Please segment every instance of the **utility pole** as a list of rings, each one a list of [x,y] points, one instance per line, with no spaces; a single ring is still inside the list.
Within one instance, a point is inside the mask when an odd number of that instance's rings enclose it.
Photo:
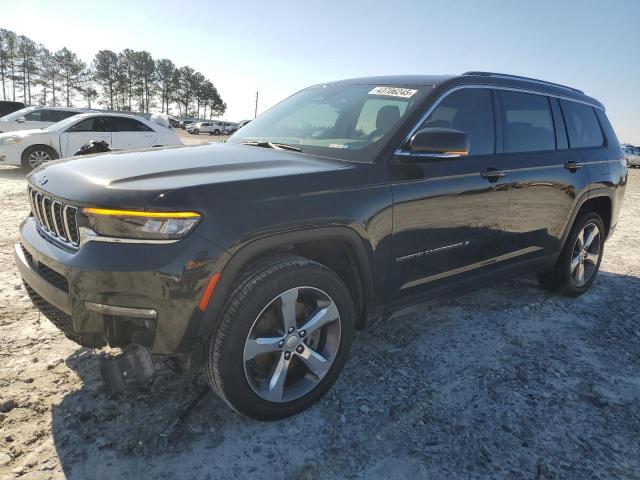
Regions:
[[[255,108],[254,114],[254,118],[258,117],[257,116],[258,102],[259,93],[260,92],[256,91]]]

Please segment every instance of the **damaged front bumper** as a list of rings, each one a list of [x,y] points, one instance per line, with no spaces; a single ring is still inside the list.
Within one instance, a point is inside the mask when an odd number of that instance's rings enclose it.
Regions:
[[[97,348],[105,346],[124,347],[134,344],[147,347],[155,354],[189,354],[198,339],[193,336],[202,320],[202,312],[196,307],[216,262],[222,252],[205,239],[194,233],[179,242],[159,245],[127,243],[88,242],[76,251],[61,248],[40,232],[34,219],[30,216],[20,226],[20,243],[14,246],[14,260],[34,304],[71,339],[84,346]]]

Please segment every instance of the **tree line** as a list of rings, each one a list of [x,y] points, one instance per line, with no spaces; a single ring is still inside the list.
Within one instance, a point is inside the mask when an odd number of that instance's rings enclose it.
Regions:
[[[148,112],[159,107],[162,113],[209,118],[221,116],[226,110],[226,106],[213,83],[202,74],[187,66],[178,67],[169,59],[154,59],[149,52],[126,49],[121,52],[100,49],[90,64],[85,63],[76,54],[65,47],[53,52],[25,36],[0,28],[0,80],[2,100],[23,101],[27,105],[76,106],[78,101],[84,102],[89,109],[96,102],[111,110]]]

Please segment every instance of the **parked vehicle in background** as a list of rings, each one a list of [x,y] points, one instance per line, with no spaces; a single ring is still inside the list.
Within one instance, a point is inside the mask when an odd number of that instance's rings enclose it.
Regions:
[[[585,293],[596,279],[606,241],[616,228],[629,173],[624,156],[601,103],[578,90],[548,82],[502,74],[471,72],[455,76],[396,76],[353,79],[311,87],[289,97],[235,133],[227,141],[169,150],[111,154],[48,165],[27,177],[32,213],[20,226],[20,242],[14,246],[14,259],[34,304],[69,338],[88,348],[142,346],[192,368],[202,365],[209,385],[232,409],[255,419],[273,420],[296,414],[320,399],[337,379],[347,361],[355,329],[434,297],[464,292],[521,274],[537,273],[542,289],[572,297]],[[407,322],[406,337],[414,334]]]
[[[34,106],[15,111],[10,114],[0,118],[0,133],[22,130],[38,129],[47,127],[70,117],[85,112],[85,110],[75,108],[59,107],[32,107]]]
[[[187,126],[187,132],[197,135],[201,133],[208,133],[212,135],[218,135],[222,132],[222,127],[217,122],[205,121],[191,124]]]
[[[622,149],[626,159],[629,166],[634,167],[640,167],[640,149],[636,147],[630,146],[623,146]]]
[[[75,115],[43,129],[25,130],[0,134],[0,165],[20,165],[29,171],[42,164],[55,159],[73,156],[82,146],[92,141],[105,141],[111,150],[127,150],[151,147],[182,145],[182,143],[174,132],[168,128],[140,117],[129,115],[94,113],[84,113]]]
[[[179,123],[179,128],[183,129],[184,130],[186,129],[188,125],[195,123],[197,121],[190,119],[184,119],[186,120],[181,120]]]
[[[0,101],[0,118],[21,109],[25,108],[25,104],[21,102],[5,101]]]
[[[226,135],[230,135],[234,133],[239,129],[239,125],[229,125],[223,128],[222,134]]]
[[[220,135],[222,128],[218,123],[214,122],[197,122],[187,126],[187,131],[195,135],[198,135],[202,133],[207,133],[211,135]]]

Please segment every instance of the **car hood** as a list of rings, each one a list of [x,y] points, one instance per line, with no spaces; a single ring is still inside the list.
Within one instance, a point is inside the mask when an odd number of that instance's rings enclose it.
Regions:
[[[27,177],[32,185],[77,205],[96,205],[143,208],[159,195],[178,189],[202,185],[236,182],[349,168],[349,162],[306,155],[299,153],[258,147],[220,143],[172,147],[84,156],[53,162],[37,169]]]
[[[37,135],[46,135],[50,133],[46,131],[41,129],[30,129],[26,130],[21,130],[9,131],[4,133],[0,133],[0,139],[17,136],[21,137],[25,137]]]

